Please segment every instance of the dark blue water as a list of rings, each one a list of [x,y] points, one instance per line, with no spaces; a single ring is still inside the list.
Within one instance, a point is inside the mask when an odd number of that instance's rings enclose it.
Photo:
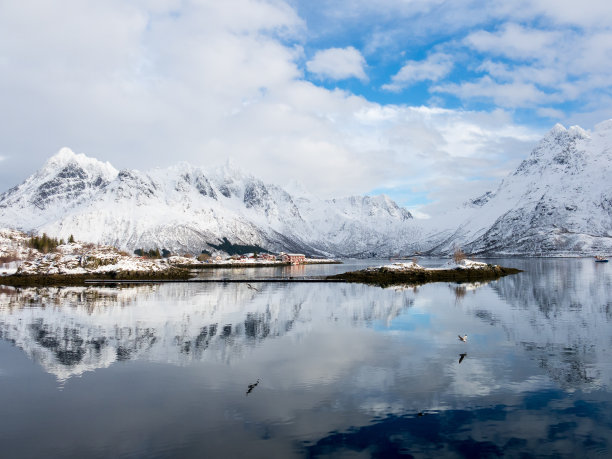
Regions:
[[[258,292],[242,284],[174,284],[117,288],[0,289],[0,454],[4,457],[397,457],[610,457],[612,453],[612,267],[582,259],[510,260],[501,264],[523,268],[526,272],[483,285],[445,283],[384,289],[354,284],[257,284]],[[304,275],[332,272],[355,266],[305,267]],[[457,334],[468,334],[467,343],[459,341]]]

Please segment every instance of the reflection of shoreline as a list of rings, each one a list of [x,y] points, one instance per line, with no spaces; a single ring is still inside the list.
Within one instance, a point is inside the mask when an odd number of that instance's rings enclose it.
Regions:
[[[242,358],[246,349],[266,340],[288,335],[300,335],[313,329],[376,320],[390,321],[412,303],[404,296],[391,293],[383,298],[372,289],[353,287],[339,290],[343,295],[356,296],[352,291],[360,289],[359,302],[331,304],[325,300],[339,291],[328,287],[315,289],[297,285],[280,289],[266,286],[260,294],[240,284],[211,286],[162,285],[150,285],[118,289],[90,287],[27,289],[0,294],[0,338],[11,341],[60,380],[99,368],[107,367],[115,361],[133,359],[157,361],[182,365],[194,360],[213,359],[227,362]]]

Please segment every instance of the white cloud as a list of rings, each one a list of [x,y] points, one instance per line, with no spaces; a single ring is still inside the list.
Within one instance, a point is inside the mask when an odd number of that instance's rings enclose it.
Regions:
[[[556,46],[562,38],[562,33],[555,31],[549,31],[526,28],[520,25],[511,23],[506,23],[499,31],[494,33],[482,30],[471,33],[465,38],[464,42],[469,46],[478,51],[488,53],[494,55],[500,55],[515,59],[540,59],[547,56],[552,47]]]
[[[556,120],[561,120],[565,119],[565,115],[563,111],[555,109],[548,107],[544,107],[537,109],[537,111],[538,115],[544,117]]]
[[[572,29],[540,30],[507,23],[495,32],[478,31],[467,36],[462,42],[488,57],[477,67],[477,71],[486,74],[482,79],[438,86],[435,90],[453,93],[466,100],[473,98],[490,98],[494,103],[509,107],[534,107],[545,104],[579,101],[583,104],[591,99],[595,101],[612,88],[612,62],[608,57],[612,52],[612,32],[596,30],[580,31]]]
[[[609,27],[610,24],[609,19],[612,15],[612,3],[606,0],[590,0],[587,2],[576,2],[572,0],[524,0],[520,2],[505,2],[501,0],[499,2],[502,10],[510,16],[521,19],[528,19],[540,16],[544,17],[556,24],[565,25],[571,25],[588,28],[599,27]]]
[[[427,59],[420,61],[407,61],[396,75],[392,76],[392,82],[388,84],[383,85],[383,89],[393,91],[398,91],[417,82],[426,80],[433,81],[437,81],[449,74],[453,66],[453,62],[451,56],[443,53],[436,53],[427,57]]]
[[[496,105],[504,107],[517,107],[534,106],[552,101],[557,99],[541,91],[534,84],[521,82],[501,83],[496,82],[488,76],[482,78],[473,82],[451,83],[435,86],[430,89],[434,92],[447,93],[453,94],[462,99],[492,99]]]
[[[17,184],[63,145],[110,162],[118,168],[167,166],[183,160],[209,168],[231,156],[245,169],[272,182],[297,178],[313,191],[326,196],[365,192],[389,184],[427,191],[459,190],[468,177],[497,177],[527,152],[536,134],[513,124],[508,112],[476,112],[378,104],[340,90],[331,91],[304,80],[302,47],[305,24],[290,7],[280,1],[233,0],[229,2],[169,1],[145,2],[66,0],[53,3],[25,0],[0,4],[0,99],[6,109],[0,112],[0,152],[11,152],[0,169],[1,190]],[[333,67],[313,67],[327,78],[365,78],[365,61],[357,49],[340,48]],[[399,85],[425,74],[425,63],[433,69],[428,74],[442,78],[447,65],[442,55],[432,55],[397,81]],[[319,54],[310,64],[325,62]]]
[[[368,79],[364,69],[366,62],[361,53],[355,47],[350,46],[346,48],[333,48],[317,51],[312,59],[305,64],[308,71],[322,78],[328,78],[334,80],[339,80],[351,78],[356,78],[366,82]]]
[[[610,18],[612,3],[602,0],[591,0],[585,4],[564,0],[518,0],[514,2],[495,0],[484,2],[479,0],[391,1],[374,2],[338,0],[323,0],[317,7],[314,19],[320,22],[323,33],[338,36],[357,35],[362,38],[364,52],[373,69],[370,73],[374,82],[378,63],[388,68],[404,56],[407,51],[437,50],[451,56],[458,72],[449,73],[443,65],[437,74],[434,68],[427,68],[428,60],[410,62],[382,87],[387,90],[398,91],[420,81],[437,88],[451,82],[461,91],[463,103],[470,104],[472,92],[475,100],[489,104],[501,103],[504,107],[537,109],[540,104],[574,104],[572,111],[586,110],[587,105],[600,112],[607,113],[603,101],[612,87],[612,46]],[[487,95],[478,94],[470,89],[483,86]],[[437,101],[442,104],[446,100],[439,91]],[[505,89],[511,92],[507,98],[502,95]],[[480,80],[486,75],[492,81]],[[482,64],[482,60],[489,65],[489,70]]]
[[[535,65],[509,65],[504,63],[487,60],[480,65],[477,70],[487,74],[492,77],[497,81],[506,82],[518,81],[532,83],[543,86],[553,86],[562,84],[565,79],[565,74],[558,72],[555,68],[545,66],[539,67]]]

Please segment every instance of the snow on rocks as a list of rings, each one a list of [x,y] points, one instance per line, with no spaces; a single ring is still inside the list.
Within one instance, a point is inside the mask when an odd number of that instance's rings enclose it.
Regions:
[[[168,264],[173,265],[182,265],[203,264],[203,263],[198,260],[199,259],[183,256],[178,256],[174,255],[176,256],[171,256],[166,259]]]
[[[432,271],[437,270],[468,269],[484,269],[489,266],[487,263],[479,262],[467,259],[464,259],[457,262],[451,259],[443,265],[439,267],[430,267],[426,268],[413,261],[409,263],[396,263],[368,268],[365,270],[373,271],[377,271],[382,269],[390,271],[403,271],[426,270]]]
[[[467,259],[464,259],[457,262],[452,259],[447,262],[447,263],[443,265],[440,269],[483,269],[490,265],[486,264],[488,263],[479,262]]]
[[[0,275],[9,275],[13,274],[17,271],[21,261],[31,256],[32,250],[27,245],[27,236],[22,232],[6,228],[0,228]]]
[[[142,259],[123,254],[111,246],[98,246],[83,253],[56,253],[44,254],[32,260],[23,261],[16,274],[79,274],[135,271],[140,272],[159,272],[169,269],[170,265],[164,260]]]
[[[28,236],[24,233],[14,230],[0,229],[0,275],[9,275],[13,274],[24,275],[79,274],[88,274],[118,272],[160,272],[173,268],[165,259],[148,259],[135,257],[110,246],[100,246],[93,244],[71,243],[59,245],[54,251],[45,254],[28,247]]]
[[[366,270],[373,271],[383,269],[394,271],[418,270],[427,269],[417,264],[417,263],[413,261],[409,263],[395,263],[376,267],[372,267],[366,268]]]

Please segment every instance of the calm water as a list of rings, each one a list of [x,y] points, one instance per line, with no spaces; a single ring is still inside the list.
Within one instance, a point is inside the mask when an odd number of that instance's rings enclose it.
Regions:
[[[13,458],[30,457],[391,457],[404,454],[420,457],[611,457],[612,453],[612,266],[582,259],[516,260],[497,261],[525,269],[524,273],[484,285],[439,283],[419,287],[387,288],[342,284],[255,284],[259,292],[241,284],[176,284],[115,288],[0,289],[0,456]],[[353,269],[358,262],[345,265],[311,266],[289,275],[314,275]],[[250,270],[212,274],[221,277],[250,275]],[[467,343],[459,342],[457,334],[469,334]],[[271,268],[266,275],[280,274]]]

